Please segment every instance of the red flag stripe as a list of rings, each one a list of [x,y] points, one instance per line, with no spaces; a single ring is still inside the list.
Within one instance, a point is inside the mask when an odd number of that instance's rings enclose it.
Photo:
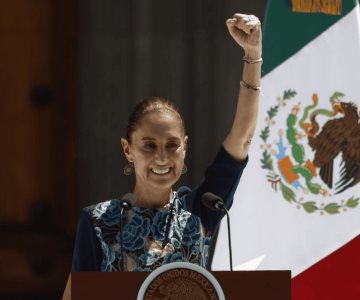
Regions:
[[[360,235],[359,235],[348,243],[292,279],[292,300],[360,300]]]

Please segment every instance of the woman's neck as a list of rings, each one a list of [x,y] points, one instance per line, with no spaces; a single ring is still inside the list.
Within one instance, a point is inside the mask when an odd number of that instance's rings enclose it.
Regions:
[[[141,188],[137,185],[136,185],[133,192],[136,197],[136,201],[135,205],[140,207],[153,208],[158,208],[163,207],[167,204],[168,204],[172,196],[172,189],[161,190],[157,190],[153,189],[149,190],[142,188]]]

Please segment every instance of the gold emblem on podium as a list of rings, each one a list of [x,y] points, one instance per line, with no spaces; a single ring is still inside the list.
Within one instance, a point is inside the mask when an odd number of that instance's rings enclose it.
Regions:
[[[212,274],[200,266],[191,263],[181,262],[175,262],[161,267],[152,272],[146,279],[139,290],[137,300],[149,300],[162,299],[181,300],[185,299],[208,300],[221,300],[226,298],[218,282]]]

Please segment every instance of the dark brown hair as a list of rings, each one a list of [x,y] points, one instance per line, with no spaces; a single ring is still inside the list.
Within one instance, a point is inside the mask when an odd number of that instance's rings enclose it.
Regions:
[[[126,138],[130,144],[131,142],[131,135],[136,129],[139,122],[143,117],[146,113],[157,111],[162,111],[169,112],[179,117],[185,135],[185,127],[184,122],[179,109],[174,103],[167,99],[161,97],[157,97],[151,96],[153,97],[148,97],[144,99],[135,106],[129,118],[128,123],[126,130]]]

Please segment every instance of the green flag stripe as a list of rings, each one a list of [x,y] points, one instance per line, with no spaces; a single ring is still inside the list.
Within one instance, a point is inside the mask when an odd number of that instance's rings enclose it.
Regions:
[[[307,44],[348,13],[356,6],[358,0],[343,0],[342,5],[342,15],[329,15],[318,13],[302,13],[292,12],[290,0],[269,0],[267,5],[264,25],[263,48],[263,58],[264,62],[262,68],[262,76],[264,76],[285,60],[296,53]]]

